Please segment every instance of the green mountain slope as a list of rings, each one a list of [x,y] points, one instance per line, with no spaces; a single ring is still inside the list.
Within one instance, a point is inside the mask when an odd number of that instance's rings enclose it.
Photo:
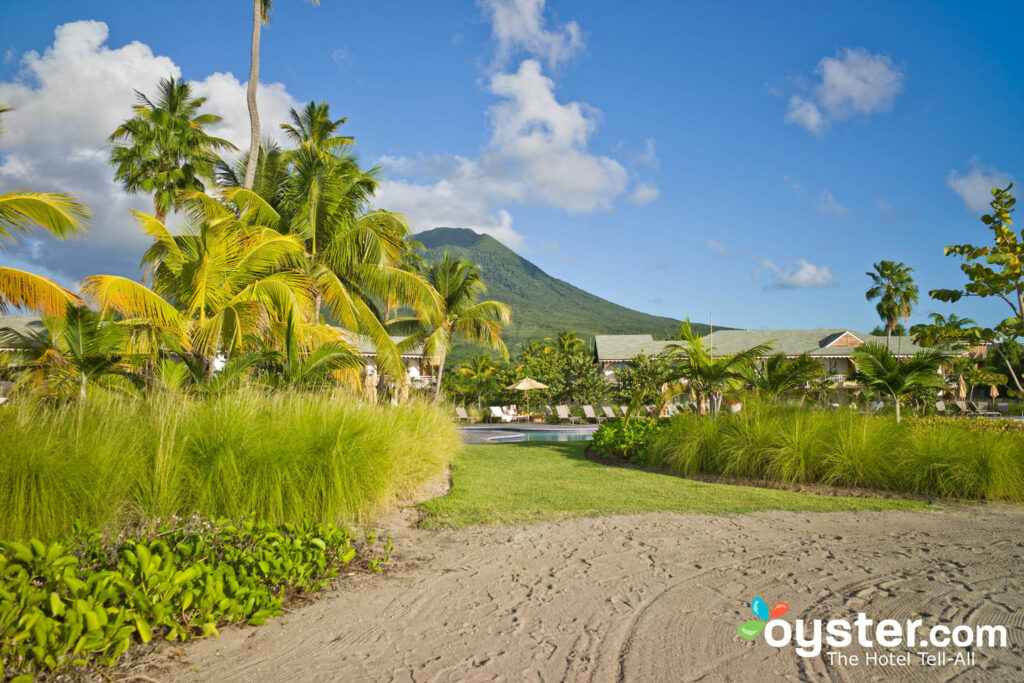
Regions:
[[[490,236],[459,228],[437,228],[414,235],[426,247],[424,257],[431,262],[442,259],[445,251],[479,266],[488,289],[487,297],[509,304],[513,311],[513,324],[506,329],[505,340],[511,353],[526,340],[555,336],[560,329],[573,331],[590,343],[595,334],[651,334],[657,339],[664,339],[677,332],[679,320],[642,313],[605,300],[549,275]],[[452,353],[452,360],[459,361],[479,350],[469,350],[463,347]],[[694,324],[695,330],[703,333],[707,326]]]

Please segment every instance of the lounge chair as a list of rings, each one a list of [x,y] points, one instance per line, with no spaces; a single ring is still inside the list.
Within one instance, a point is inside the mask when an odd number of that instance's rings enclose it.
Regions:
[[[513,418],[505,413],[503,409],[497,406],[490,406],[491,419],[492,418],[502,422],[511,422]]]
[[[568,406],[564,405],[558,405],[556,408],[556,412],[559,419],[563,421],[568,421],[570,424],[580,422],[580,418],[570,413]]]
[[[963,400],[955,400],[954,405],[958,408],[960,415],[974,415],[974,411],[968,407],[967,403]]]
[[[505,414],[513,420],[511,421],[528,421],[530,416],[518,413],[516,405],[510,405],[504,408]]]
[[[545,416],[550,416],[554,415],[554,411],[552,409],[550,405],[545,404],[544,407]]]
[[[996,407],[997,407],[997,411],[1001,414],[1005,415],[1009,415],[1010,413],[1009,405],[1006,403],[998,403]]]
[[[600,423],[606,419],[604,416],[597,415],[591,405],[583,405],[582,409],[584,416],[587,420],[591,420]]]
[[[465,421],[472,422],[473,418],[468,415],[464,407],[460,406],[455,406],[455,412],[457,417],[460,422]]]
[[[624,418],[627,417],[628,413],[628,406],[622,405],[619,406],[619,407],[621,411]]]
[[[946,407],[944,401],[939,400],[935,404],[935,408],[938,415],[943,416],[947,416],[953,414]]]
[[[968,404],[971,409],[978,415],[987,417],[991,416],[995,417],[999,417],[1000,413],[986,409],[981,408],[978,404],[972,401],[969,401]]]
[[[614,411],[611,407],[607,406],[602,406],[602,410],[605,416],[609,419],[617,419]]]

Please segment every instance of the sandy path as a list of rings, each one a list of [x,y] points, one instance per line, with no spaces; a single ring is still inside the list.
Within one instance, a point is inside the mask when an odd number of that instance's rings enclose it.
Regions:
[[[644,681],[731,680],[945,680],[1024,680],[1024,508],[990,506],[926,512],[874,512],[807,514],[775,512],[729,518],[657,514],[563,521],[512,528],[478,528],[454,532],[395,528],[396,560],[388,576],[360,577],[333,594],[259,628],[227,629],[220,638],[187,645],[183,662],[153,675],[160,679],[236,681],[273,680],[386,680],[409,681],[543,680]],[[862,611],[877,619],[922,616],[928,623],[1004,624],[1010,632],[1010,648],[978,650],[977,667],[922,667],[914,656],[910,666],[893,669],[830,666],[822,659],[801,659],[790,649],[776,650],[762,641],[746,642],[735,635],[736,626],[752,617],[746,605],[757,595],[791,604],[789,617],[840,618]]]

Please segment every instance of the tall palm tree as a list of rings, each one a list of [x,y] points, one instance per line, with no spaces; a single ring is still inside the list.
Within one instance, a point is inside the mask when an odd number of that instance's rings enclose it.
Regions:
[[[886,345],[889,345],[893,330],[900,319],[909,319],[913,307],[918,301],[918,289],[911,276],[913,269],[902,263],[884,260],[874,264],[874,271],[866,273],[873,283],[866,293],[867,300],[879,299],[875,309],[886,326]]]
[[[819,362],[806,355],[791,359],[787,358],[784,353],[777,353],[765,359],[759,364],[746,367],[741,370],[741,374],[757,395],[770,399],[775,399],[794,391],[824,376],[826,370]]]
[[[253,17],[250,53],[250,69],[247,88],[247,103],[251,126],[251,133],[249,153],[246,163],[243,186],[247,189],[252,189],[255,176],[261,137],[260,124],[256,99],[258,85],[260,65],[260,50],[261,28],[264,23],[269,23],[273,0],[253,0]],[[309,0],[315,5],[319,5],[319,0]]]
[[[327,104],[311,102],[301,111],[291,110],[291,123],[282,126],[296,148],[284,152],[265,147],[260,149],[254,188],[280,216],[275,228],[300,240],[305,248],[305,273],[313,284],[313,319],[318,321],[323,310],[348,331],[367,337],[375,345],[381,370],[398,379],[406,372],[397,345],[390,337],[383,321],[389,311],[408,306],[421,321],[437,315],[441,304],[440,296],[421,275],[408,269],[412,252],[409,229],[401,215],[372,208],[371,203],[379,181],[379,169],[362,170],[349,149],[352,139],[336,134],[344,119],[332,120]],[[222,183],[236,184],[240,169],[220,168]],[[263,174],[271,175],[275,182],[266,182]]]
[[[86,233],[84,222],[91,216],[89,210],[71,195],[60,193],[46,193],[23,190],[15,190],[0,194],[0,249],[6,243],[16,243],[16,236],[30,234],[36,228],[42,228],[61,240]],[[7,267],[0,267],[0,314],[12,307],[38,311],[57,318],[64,314],[68,303],[80,305],[81,301],[75,294],[44,277],[21,270]],[[0,115],[13,110],[9,107],[0,106]]]
[[[115,177],[129,193],[144,192],[153,194],[154,215],[161,224],[169,211],[177,208],[187,193],[205,190],[204,181],[212,181],[219,152],[237,149],[229,141],[206,134],[205,128],[220,121],[220,116],[200,112],[206,98],[192,96],[191,86],[186,82],[170,78],[161,80],[155,100],[136,90],[137,103],[133,108],[135,116],[123,122],[108,138],[114,144],[109,161],[115,168]]]
[[[179,340],[185,350],[200,358],[209,371],[217,354],[233,355],[250,347],[258,336],[273,334],[275,324],[286,320],[290,313],[303,321],[311,318],[311,282],[300,269],[303,252],[301,241],[276,231],[277,214],[255,194],[245,189],[224,190],[222,202],[199,192],[189,198],[189,211],[200,218],[197,224],[187,226],[183,234],[175,236],[155,217],[137,214],[141,228],[155,240],[142,260],[152,274],[153,289],[120,276],[96,275],[83,279],[83,292],[94,300],[102,312],[112,310],[126,317],[145,320]]]
[[[584,341],[573,332],[569,331],[558,331],[556,341],[558,350],[565,354],[575,353],[584,349]]]
[[[688,387],[694,394],[700,406],[706,397],[710,404],[712,416],[718,415],[725,390],[741,385],[746,380],[746,375],[759,359],[767,355],[771,347],[769,344],[762,344],[730,356],[713,357],[710,349],[703,344],[703,339],[694,334],[688,319],[680,327],[681,342],[674,342],[666,345],[665,352],[672,356],[677,366],[676,372],[678,377],[686,381]]]
[[[888,347],[873,341],[853,349],[851,355],[856,365],[856,370],[849,375],[849,380],[857,382],[867,388],[889,396],[894,400],[896,411],[896,422],[900,423],[900,413],[902,400],[912,393],[929,389],[940,390],[946,387],[938,371],[944,359],[944,353],[937,349],[925,349],[904,362],[900,361]]]
[[[456,336],[498,351],[507,360],[508,352],[501,338],[503,327],[512,319],[509,305],[493,300],[478,301],[479,297],[486,293],[486,287],[476,266],[452,256],[446,252],[442,260],[427,267],[426,279],[441,298],[442,302],[439,313],[427,321],[419,321],[420,329],[405,341],[406,346],[422,342],[425,356],[437,367],[435,400],[439,400],[446,357]],[[409,323],[409,319],[396,318],[394,324]]]

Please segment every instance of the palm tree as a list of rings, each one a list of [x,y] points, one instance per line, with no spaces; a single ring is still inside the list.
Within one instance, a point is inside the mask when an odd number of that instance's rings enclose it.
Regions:
[[[556,340],[558,350],[565,354],[569,354],[584,350],[584,341],[573,332],[569,331],[559,331]]]
[[[428,321],[419,321],[420,329],[405,341],[405,346],[423,342],[424,354],[437,368],[435,399],[439,401],[445,361],[455,336],[460,336],[468,341],[498,350],[507,361],[508,352],[501,338],[503,328],[511,319],[511,310],[508,305],[494,300],[477,301],[486,291],[479,269],[471,264],[453,257],[446,252],[442,261],[427,267],[426,279],[441,298],[442,302],[439,313]],[[407,318],[394,320],[395,325],[414,322]]]
[[[204,129],[220,121],[220,116],[199,112],[206,98],[194,98],[189,83],[170,78],[161,80],[155,101],[136,90],[138,103],[133,107],[134,117],[123,122],[108,138],[114,145],[109,162],[116,168],[115,177],[129,193],[145,192],[153,194],[154,215],[161,224],[169,211],[178,208],[185,194],[205,190],[203,180],[212,181],[218,152],[237,149],[229,141],[206,134]]]
[[[46,318],[44,330],[20,333],[10,328],[0,329],[0,345],[12,349],[22,360],[16,366],[22,373],[20,383],[33,391],[55,398],[67,396],[76,389],[80,400],[86,399],[88,385],[104,376],[111,375],[129,376],[127,357],[125,353],[128,336],[126,330],[116,322],[107,320],[84,306],[69,304],[62,318]]]
[[[482,407],[482,397],[489,390],[496,388],[497,384],[495,376],[499,367],[490,356],[483,354],[478,354],[467,363],[463,363],[458,372],[469,380],[474,387],[477,398],[478,408]]]
[[[672,356],[677,366],[676,373],[679,378],[684,379],[697,400],[699,405],[703,406],[703,399],[707,398],[710,404],[712,416],[718,415],[725,390],[741,385],[758,359],[767,355],[771,347],[769,344],[762,344],[730,356],[714,357],[708,347],[704,346],[702,339],[693,333],[688,319],[680,326],[680,336],[683,341],[667,344],[664,351]]]
[[[358,350],[338,336],[321,340],[313,345],[304,344],[300,321],[296,319],[294,312],[289,312],[285,324],[283,348],[271,347],[256,353],[259,364],[263,366],[269,384],[274,387],[309,387],[325,385],[333,374],[346,371],[358,375],[364,364]]]
[[[867,300],[879,299],[875,309],[886,326],[886,345],[889,345],[893,330],[900,319],[909,319],[913,307],[918,301],[918,289],[911,276],[913,269],[902,263],[884,260],[874,264],[874,272],[866,272],[874,284],[866,292]]]
[[[261,137],[260,124],[256,100],[260,65],[260,48],[261,28],[264,23],[269,23],[273,0],[253,0],[253,17],[250,59],[250,69],[247,88],[247,103],[251,126],[251,134],[249,152],[246,164],[243,186],[247,189],[252,189],[255,176]],[[315,5],[319,4],[319,0],[309,0]]]
[[[740,371],[745,380],[752,388],[756,394],[764,398],[774,399],[796,390],[824,376],[826,370],[819,362],[805,355],[790,360],[781,352],[764,359],[759,365],[745,367]]]
[[[340,325],[371,340],[377,349],[378,363],[383,371],[399,379],[405,372],[398,347],[388,334],[384,322],[387,313],[407,305],[421,321],[438,315],[441,299],[421,275],[407,269],[412,251],[409,229],[402,216],[370,206],[379,180],[379,169],[362,170],[349,150],[351,138],[336,134],[344,119],[331,120],[328,105],[312,102],[300,112],[291,110],[291,123],[282,126],[297,148],[282,152],[268,146],[260,150],[254,186],[262,198],[280,215],[275,229],[301,240],[305,251],[305,273],[313,284],[313,320],[319,320],[323,309]],[[222,183],[236,184],[240,169],[220,168]]]
[[[71,195],[60,193],[46,193],[22,190],[0,194],[0,248],[5,243],[16,243],[16,236],[20,234],[30,234],[34,228],[42,228],[61,240],[86,233],[84,223],[90,216],[89,210]],[[68,303],[80,305],[81,301],[76,295],[47,278],[14,268],[0,267],[0,313],[4,313],[11,307],[40,311],[50,316],[58,317],[64,315]],[[10,107],[0,106],[0,114],[11,111]]]
[[[102,312],[112,310],[129,318],[144,320],[178,340],[184,350],[200,358],[209,373],[216,354],[232,355],[251,347],[255,338],[273,334],[276,326],[292,314],[303,321],[311,317],[313,283],[296,267],[302,264],[303,248],[298,238],[276,232],[277,214],[255,194],[243,189],[223,191],[224,204],[200,192],[189,198],[189,211],[199,217],[199,223],[187,226],[183,234],[175,236],[155,217],[137,214],[141,228],[155,240],[142,260],[152,274],[153,289],[123,277],[103,275],[90,276],[83,281],[83,292],[94,300]]]
[[[908,395],[928,389],[941,390],[946,386],[939,374],[939,369],[944,359],[944,353],[937,349],[927,349],[919,352],[904,362],[900,361],[888,347],[874,342],[869,342],[853,350],[851,355],[857,367],[849,376],[850,380],[859,383],[866,388],[890,396],[894,400],[896,411],[896,423],[900,422],[901,401]]]

